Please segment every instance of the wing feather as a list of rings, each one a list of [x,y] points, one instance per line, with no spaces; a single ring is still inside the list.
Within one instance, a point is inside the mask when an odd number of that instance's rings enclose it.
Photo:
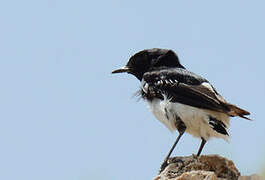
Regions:
[[[169,97],[172,102],[177,102],[188,105],[196,107],[225,113],[231,116],[238,116],[248,119],[243,115],[247,115],[250,113],[226,102],[224,98],[220,95],[217,92],[207,80],[195,74],[184,69],[177,68],[173,68],[168,70],[155,70],[145,73],[143,77],[144,81],[148,84],[150,94],[146,96],[150,97],[163,98],[163,94],[165,94]]]

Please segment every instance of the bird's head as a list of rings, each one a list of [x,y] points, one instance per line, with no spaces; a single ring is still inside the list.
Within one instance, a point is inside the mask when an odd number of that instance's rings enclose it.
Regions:
[[[154,48],[152,49],[142,50],[131,57],[128,62],[125,66],[116,70],[112,71],[112,73],[121,73],[126,72],[132,74],[138,78],[141,81],[145,72],[155,69],[164,68],[170,68],[174,67],[179,68],[184,68],[180,63],[178,58],[176,54],[171,50],[165,49]]]

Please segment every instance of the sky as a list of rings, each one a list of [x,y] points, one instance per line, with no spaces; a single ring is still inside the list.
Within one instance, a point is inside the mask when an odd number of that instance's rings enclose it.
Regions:
[[[112,75],[111,71],[126,64],[131,55],[141,50],[155,47],[172,49],[177,53],[182,64],[188,69],[208,79],[226,100],[251,112],[251,121],[232,117],[230,129],[231,138],[229,143],[219,139],[212,139],[205,145],[202,154],[218,154],[232,160],[243,175],[263,172],[265,167],[265,146],[264,142],[265,132],[265,121],[263,115],[265,104],[264,98],[265,86],[264,70],[265,60],[265,20],[264,1],[225,0],[221,1],[198,1],[194,0],[186,1],[129,1],[41,0],[37,1],[29,0],[1,1],[0,12],[0,85],[0,179],[11,180],[56,180],[60,179],[67,180],[120,180],[124,179],[133,180],[137,179],[142,180],[151,179],[157,175],[161,163],[175,140],[177,133],[172,133],[152,115],[145,102],[133,96],[141,85],[135,77],[126,74]],[[173,153],[174,156],[184,156],[196,153],[201,141],[185,133]]]

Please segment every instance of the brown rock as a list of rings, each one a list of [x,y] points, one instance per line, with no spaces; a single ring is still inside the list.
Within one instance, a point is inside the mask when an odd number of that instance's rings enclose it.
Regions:
[[[198,170],[200,171],[192,171],[183,173],[182,175],[177,177],[171,180],[218,180],[214,172],[208,171],[204,171]]]
[[[162,171],[160,175],[155,178],[157,180],[184,180],[188,179],[209,180],[226,179],[233,180],[237,180],[240,175],[240,173],[237,169],[232,161],[222,157],[218,155],[201,155],[198,159],[196,156],[178,157],[171,158],[169,161],[169,165]]]
[[[198,158],[195,156],[180,157],[176,157],[169,159],[169,165],[157,176],[152,180],[265,180],[265,178],[257,175],[245,176],[240,176],[240,172],[237,169],[232,161],[218,155],[202,155]]]

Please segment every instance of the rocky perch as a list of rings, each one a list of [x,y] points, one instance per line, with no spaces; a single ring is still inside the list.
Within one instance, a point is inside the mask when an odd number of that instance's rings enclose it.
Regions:
[[[257,175],[245,176],[241,176],[240,173],[232,161],[218,155],[202,155],[198,157],[191,155],[193,156],[181,157],[176,157],[170,158],[168,162],[168,166],[157,176],[152,180],[265,180],[265,178],[261,177]]]

